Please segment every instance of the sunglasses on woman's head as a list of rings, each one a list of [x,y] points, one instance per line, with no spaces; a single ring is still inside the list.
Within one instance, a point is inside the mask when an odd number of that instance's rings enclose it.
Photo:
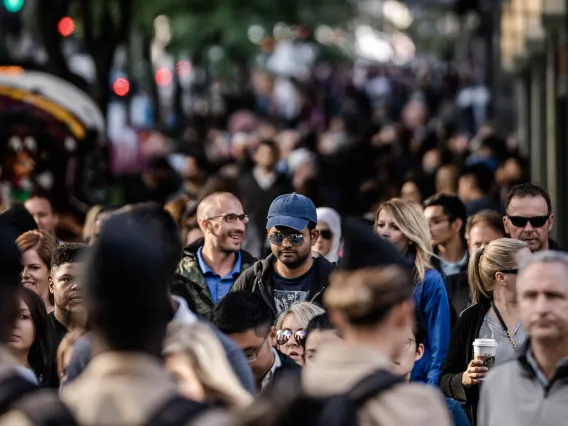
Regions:
[[[269,238],[270,242],[275,245],[281,245],[285,238],[288,240],[292,246],[301,246],[304,242],[304,235],[295,233],[291,234],[283,234],[279,232],[275,232],[271,234],[270,233]]]
[[[544,226],[550,217],[551,216],[537,216],[533,217],[511,216],[507,215],[507,217],[513,226],[520,228],[524,228],[529,222],[533,228],[539,228]]]
[[[307,332],[304,330],[299,330],[295,332],[289,329],[283,329],[277,331],[277,344],[280,346],[286,344],[293,336],[298,345],[302,346],[307,336]]]
[[[333,237],[333,233],[329,230],[320,230],[320,237],[326,240],[331,240]]]

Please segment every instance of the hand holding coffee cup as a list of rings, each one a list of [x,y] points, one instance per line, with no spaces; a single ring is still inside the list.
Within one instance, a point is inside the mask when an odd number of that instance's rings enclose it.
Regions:
[[[481,382],[489,370],[494,364],[497,351],[497,342],[493,339],[478,339],[473,342],[474,356],[474,360],[471,361],[466,372],[465,371],[462,377],[462,383],[465,387],[469,387],[473,385]]]
[[[462,378],[462,382],[463,386],[467,388],[480,383],[486,375],[490,369],[484,366],[484,362],[481,360],[477,360],[473,359],[469,364],[467,370],[463,373]]]

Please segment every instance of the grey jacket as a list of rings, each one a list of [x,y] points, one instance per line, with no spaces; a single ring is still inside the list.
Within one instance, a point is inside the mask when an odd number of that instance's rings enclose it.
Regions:
[[[526,348],[517,359],[496,367],[485,379],[481,387],[477,425],[482,426],[555,426],[565,424],[568,417],[568,365],[561,363],[551,381],[545,385],[537,376],[538,372],[528,358]]]

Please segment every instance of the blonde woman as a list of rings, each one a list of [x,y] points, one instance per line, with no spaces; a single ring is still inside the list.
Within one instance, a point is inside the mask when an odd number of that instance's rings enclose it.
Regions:
[[[516,357],[517,350],[526,342],[527,337],[522,327],[516,301],[516,279],[518,267],[532,254],[524,241],[502,238],[491,242],[471,255],[468,270],[469,280],[474,304],[463,312],[452,332],[447,358],[443,366],[440,387],[444,394],[461,402],[474,420],[476,414],[479,395],[479,384],[487,372],[480,361],[473,361],[473,341],[478,338],[494,338],[498,344],[497,355],[494,363],[500,364]]]
[[[166,366],[179,383],[179,389],[181,394],[195,401],[202,401],[211,400],[219,402],[223,405],[233,408],[245,407],[252,403],[253,398],[240,384],[229,364],[221,344],[209,327],[202,323],[186,324],[173,322],[169,324],[163,352],[166,362]]]
[[[278,350],[291,358],[299,365],[304,365],[304,341],[306,337],[306,329],[311,319],[326,312],[322,308],[315,304],[310,302],[301,302],[292,305],[289,309],[281,314],[276,323],[276,345]]]
[[[411,377],[411,381],[419,381],[438,386],[442,365],[446,356],[450,335],[450,313],[449,300],[444,280],[441,274],[433,268],[430,261],[432,254],[432,248],[429,227],[421,206],[413,202],[396,199],[392,199],[380,205],[376,214],[375,229],[378,235],[394,244],[408,259],[409,263],[413,268],[415,284],[414,293],[414,300],[419,313],[427,328],[427,336],[424,342],[425,350],[423,358],[415,364]]]
[[[306,338],[306,329],[311,319],[326,312],[313,302],[301,302],[293,305],[286,311],[281,313],[276,322],[276,346],[279,351],[293,359],[298,365],[304,365],[304,342]]]

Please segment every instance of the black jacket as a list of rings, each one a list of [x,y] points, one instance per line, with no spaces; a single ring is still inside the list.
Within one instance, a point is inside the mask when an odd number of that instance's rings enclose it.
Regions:
[[[473,357],[473,341],[477,339],[485,317],[490,308],[490,304],[488,300],[484,300],[470,307],[464,311],[458,320],[456,325],[452,331],[446,358],[442,368],[442,372],[440,382],[440,388],[445,396],[456,400],[463,404],[465,409],[475,418],[477,410],[477,406],[479,398],[479,385],[474,385],[468,388],[464,388],[462,381],[462,376]]]
[[[564,252],[567,250],[565,250],[559,246],[557,242],[551,239],[548,240],[549,244],[549,250],[554,250]]]
[[[276,369],[272,381],[275,382],[283,377],[295,375],[295,379],[300,380],[301,372],[301,366],[299,365],[291,358],[277,350],[277,353],[281,363],[280,367]]]
[[[301,374],[302,368],[291,358],[277,350],[276,351],[280,360],[281,366],[275,370],[274,375],[271,381],[261,392],[270,398],[274,397],[275,398],[279,397],[278,392],[279,387],[278,386],[279,381],[286,380],[286,386],[289,387],[293,386],[296,390],[301,388]]]
[[[257,261],[253,266],[242,273],[238,278],[233,287],[232,291],[241,291],[254,292],[260,294],[276,316],[280,314],[277,310],[272,292],[273,283],[272,276],[273,267],[276,260],[275,254],[270,254],[267,258]],[[312,283],[312,287],[309,292],[306,300],[322,305],[323,293],[329,281],[329,277],[334,269],[334,264],[325,259],[323,256],[314,257],[314,261],[316,266],[316,277]]]
[[[452,329],[455,325],[461,313],[471,305],[471,294],[469,286],[467,271],[468,271],[469,257],[465,263],[461,268],[459,273],[448,276],[444,275],[441,266],[440,258],[433,256],[431,260],[432,266],[442,274],[446,282],[446,286],[451,308],[450,317],[451,325]]]

